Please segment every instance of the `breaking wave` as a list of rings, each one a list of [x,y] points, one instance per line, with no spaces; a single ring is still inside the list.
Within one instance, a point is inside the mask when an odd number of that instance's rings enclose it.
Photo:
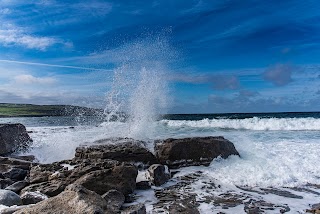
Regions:
[[[296,130],[307,131],[320,130],[320,119],[311,117],[307,118],[264,118],[252,117],[254,118],[238,119],[204,119],[195,121],[183,120],[162,120],[161,123],[163,123],[169,127],[174,127],[178,128],[181,127],[204,128],[230,129],[237,130],[287,130],[298,131]]]

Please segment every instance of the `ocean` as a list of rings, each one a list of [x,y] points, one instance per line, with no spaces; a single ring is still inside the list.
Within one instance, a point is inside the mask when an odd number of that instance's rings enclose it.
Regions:
[[[231,193],[244,200],[262,201],[276,205],[273,210],[264,209],[264,213],[279,213],[284,206],[288,206],[291,210],[287,213],[303,213],[313,204],[320,203],[320,190],[316,185],[320,185],[320,166],[319,162],[320,140],[320,112],[304,112],[302,113],[213,114],[165,115],[148,123],[144,120],[139,122],[127,120],[121,122],[117,121],[106,121],[105,118],[93,117],[35,117],[13,118],[0,118],[0,123],[21,123],[25,125],[34,141],[30,149],[26,154],[34,155],[42,163],[49,163],[73,157],[76,147],[82,144],[89,144],[96,140],[113,137],[129,137],[146,141],[148,149],[152,151],[154,146],[153,142],[158,139],[191,137],[196,136],[223,136],[233,142],[241,157],[233,156],[226,159],[216,159],[207,167],[187,167],[180,169],[168,186],[176,182],[179,177],[201,171],[201,176],[191,184],[188,190],[195,194],[200,204],[199,209],[200,213],[245,213],[245,205],[241,203],[228,209],[224,206],[211,203],[202,199],[209,196],[216,197],[222,194]],[[153,205],[157,200],[151,190],[146,192],[137,192],[140,196],[139,200],[147,204],[147,209],[151,212]],[[208,181],[213,181],[220,187],[214,190],[206,189]],[[266,189],[275,189],[278,191],[266,191]],[[279,194],[279,191],[286,192],[288,194]],[[290,193],[299,197],[291,197]]]

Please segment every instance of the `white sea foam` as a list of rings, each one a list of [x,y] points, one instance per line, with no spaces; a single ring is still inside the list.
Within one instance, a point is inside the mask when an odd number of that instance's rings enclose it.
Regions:
[[[269,131],[259,130],[224,129],[200,126],[194,127],[184,125],[178,126],[170,126],[169,123],[175,124],[180,121],[159,121],[153,123],[154,132],[147,139],[163,139],[171,137],[178,138],[182,137],[203,136],[214,136],[218,135],[223,136],[233,142],[241,157],[232,156],[226,159],[217,159],[213,161],[209,167],[190,167],[179,169],[180,173],[174,176],[178,176],[198,171],[202,171],[203,175],[198,182],[193,185],[194,191],[200,199],[203,193],[202,186],[206,181],[211,180],[222,186],[221,192],[214,191],[210,194],[232,192],[239,193],[244,192],[235,186],[245,186],[254,188],[269,187],[273,187],[277,188],[303,186],[309,183],[320,184],[320,166],[318,163],[320,147],[320,131],[299,130],[301,131],[280,130]],[[76,126],[71,129],[68,127],[27,127],[27,130],[34,131],[30,134],[35,143],[29,153],[34,155],[43,163],[47,163],[64,159],[69,159],[73,157],[75,148],[81,144],[87,144],[96,140],[112,137],[123,137],[123,133],[130,127],[129,123],[119,122],[102,123],[100,126]],[[265,195],[249,193],[258,200],[263,200],[276,204],[282,201],[290,206],[291,210],[297,212],[302,212],[309,207],[309,204],[318,203],[320,196],[310,193],[306,193],[296,192],[295,194],[304,196],[304,199],[296,199],[286,198],[272,194]],[[203,203],[199,208],[202,213],[215,213],[219,211],[243,213],[243,206],[238,206],[231,209],[225,210]],[[142,192],[138,193],[144,195],[145,199],[138,199],[147,201],[147,208],[151,213],[152,205],[156,200],[152,191]],[[279,213],[279,209],[269,212],[271,213]],[[318,119],[304,118],[308,121],[316,120]],[[262,119],[265,120],[273,121],[278,119]],[[294,120],[301,121],[301,119],[288,119],[294,121]],[[200,121],[192,121],[196,124]],[[286,119],[279,121],[286,121]]]
[[[194,121],[195,120],[162,120],[162,124],[163,123],[170,127],[174,127],[179,128],[179,127],[208,128],[233,129],[248,130],[320,130],[320,118],[264,118],[252,117],[254,118],[238,119],[206,119]]]

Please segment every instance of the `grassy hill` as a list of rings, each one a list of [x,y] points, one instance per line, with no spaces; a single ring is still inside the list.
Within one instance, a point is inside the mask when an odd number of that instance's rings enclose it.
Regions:
[[[32,116],[36,117],[47,116],[74,116],[79,115],[90,116],[102,114],[103,110],[84,107],[75,106],[67,105],[43,105],[21,104],[16,104],[0,103],[0,117],[28,117]]]

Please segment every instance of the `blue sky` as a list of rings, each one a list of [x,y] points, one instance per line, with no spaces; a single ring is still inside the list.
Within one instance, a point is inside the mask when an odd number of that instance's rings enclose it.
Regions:
[[[155,58],[165,64],[168,70],[166,75],[170,88],[171,99],[169,112],[174,113],[256,112],[288,111],[319,111],[320,101],[320,4],[315,0],[285,0],[281,1],[235,0],[205,0],[105,1],[97,0],[93,1],[17,0],[0,0],[0,102],[46,104],[70,104],[103,107],[105,103],[105,97],[112,84],[113,70],[122,63],[129,60]],[[167,44],[159,52],[152,44],[155,38],[161,38]],[[137,47],[137,40],[141,46]]]

